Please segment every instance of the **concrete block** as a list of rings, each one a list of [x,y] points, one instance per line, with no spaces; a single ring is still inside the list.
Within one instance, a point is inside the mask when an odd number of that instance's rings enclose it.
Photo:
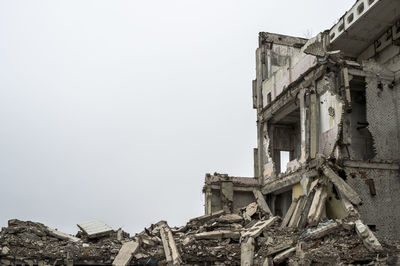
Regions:
[[[134,254],[138,251],[139,247],[139,243],[136,241],[130,241],[123,244],[112,264],[114,266],[124,266],[129,265],[130,262],[133,257]]]

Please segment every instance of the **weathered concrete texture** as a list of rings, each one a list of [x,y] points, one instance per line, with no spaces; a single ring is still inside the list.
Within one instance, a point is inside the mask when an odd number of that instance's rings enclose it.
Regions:
[[[270,209],[265,200],[264,196],[261,192],[260,190],[253,190],[253,193],[257,203],[260,209],[264,212],[270,215],[272,215],[272,213]]]
[[[387,237],[400,239],[400,230],[399,226],[400,222],[400,199],[399,195],[400,187],[400,179],[398,170],[390,170],[346,167],[345,170],[347,177],[346,182],[359,194],[363,201],[363,204],[357,207],[360,214],[365,224],[376,226],[376,235],[379,237]],[[376,195],[371,195],[369,185],[365,183],[369,179],[373,179]]]
[[[124,266],[129,265],[129,263],[131,260],[134,254],[138,249],[139,247],[139,243],[136,241],[130,241],[123,244],[112,264],[114,266]]]
[[[361,222],[361,220],[357,220],[355,223],[355,228],[357,233],[363,241],[364,245],[371,251],[376,252],[384,251],[380,243],[370,229],[366,225]]]
[[[398,117],[398,111],[400,103],[397,94],[398,87],[394,88],[392,83],[395,78],[394,73],[386,69],[371,59],[368,61],[363,63],[363,68],[368,74],[366,78],[367,86],[366,91],[367,113],[368,128],[372,135],[374,142],[374,146],[376,153],[376,159],[381,160],[400,160],[399,144],[400,146],[399,131],[400,127]]]
[[[236,210],[244,207],[253,202],[254,202],[255,199],[253,193],[249,191],[234,191],[233,198],[233,210]]]
[[[253,260],[254,260],[254,256],[255,242],[253,237],[249,237],[246,241],[242,242],[241,247],[241,266],[249,266],[254,265]]]
[[[192,236],[196,239],[227,239],[225,238],[239,239],[240,237],[240,233],[238,232],[234,232],[227,230],[218,230],[220,231],[215,231],[209,232],[199,233]]]

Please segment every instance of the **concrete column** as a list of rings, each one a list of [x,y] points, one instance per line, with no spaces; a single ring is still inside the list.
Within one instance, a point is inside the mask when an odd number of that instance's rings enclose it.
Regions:
[[[306,138],[307,140],[307,129],[306,131],[307,125],[306,126],[307,120],[306,121],[307,114],[307,110],[305,104],[305,90],[306,89],[302,88],[299,93],[298,96],[300,104],[300,113],[301,141],[301,151],[300,162],[305,162],[307,158],[307,146],[306,148],[307,143]]]
[[[318,131],[319,133],[318,123],[319,119],[318,115],[317,96],[315,92],[315,91],[311,93],[310,98],[310,156],[311,158],[315,158],[318,151],[319,136]]]
[[[250,266],[255,264],[253,264],[254,260],[254,255],[255,243],[254,238],[250,237],[245,241],[241,243],[241,266]]]
[[[212,200],[212,194],[211,187],[207,187],[206,189],[205,198],[205,214],[211,214],[212,212],[212,204],[211,206]]]
[[[221,201],[222,209],[226,211],[227,213],[231,213],[233,210],[233,184],[232,180],[227,180],[229,181],[222,181],[221,184],[221,191],[220,196],[221,194]]]

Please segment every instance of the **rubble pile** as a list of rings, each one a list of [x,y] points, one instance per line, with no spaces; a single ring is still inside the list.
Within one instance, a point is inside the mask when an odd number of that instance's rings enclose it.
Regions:
[[[224,210],[192,219],[185,226],[170,228],[164,220],[145,228],[142,232],[131,237],[120,229],[106,234],[98,234],[95,238],[82,230],[75,236],[70,236],[39,223],[10,220],[7,228],[3,228],[0,234],[0,265],[26,264],[31,265],[112,265],[308,265],[353,265],[362,264],[395,265],[399,263],[400,243],[385,240],[380,243],[369,229],[354,217],[341,220],[328,220],[322,217],[317,225],[301,228],[297,226],[287,227],[282,218],[268,214],[256,202],[234,213],[228,213]],[[375,241],[374,247],[368,241]]]

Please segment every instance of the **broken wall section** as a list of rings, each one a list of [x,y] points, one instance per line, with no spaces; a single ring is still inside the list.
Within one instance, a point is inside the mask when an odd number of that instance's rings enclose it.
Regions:
[[[393,164],[386,164],[387,169],[345,167],[346,176],[347,176],[346,182],[359,194],[363,201],[362,205],[358,206],[358,210],[363,220],[371,229],[375,230],[375,234],[379,237],[386,237],[395,238],[400,236],[400,198],[398,194],[400,190],[400,183],[398,169],[396,171],[397,166]]]
[[[255,201],[253,190],[260,190],[260,186],[256,178],[244,177],[233,177],[223,174],[214,173],[214,175],[206,174],[205,180],[205,184],[203,188],[203,192],[205,195],[205,214],[208,214],[222,210],[228,213],[238,209],[242,208]]]
[[[363,62],[363,70],[367,73],[366,80],[366,94],[367,116],[368,126],[373,138],[373,146],[376,153],[375,160],[380,160],[399,161],[400,157],[400,135],[399,109],[400,101],[399,94],[400,86],[396,84],[394,72],[387,69],[383,66],[379,64],[374,60],[370,59],[370,60]]]

